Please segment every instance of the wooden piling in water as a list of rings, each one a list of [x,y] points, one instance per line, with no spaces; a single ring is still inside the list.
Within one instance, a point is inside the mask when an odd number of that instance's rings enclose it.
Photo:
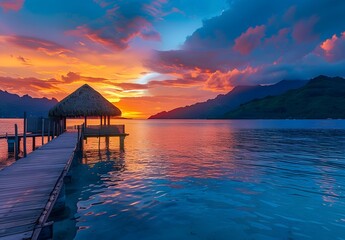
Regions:
[[[13,125],[15,126],[15,160],[18,160],[19,158],[19,142],[18,133],[18,129],[17,124]]]
[[[26,136],[27,128],[27,114],[28,113],[24,112],[24,119],[23,134],[23,154],[25,158],[27,155],[27,144],[26,146],[27,140],[26,142],[27,138]]]
[[[34,151],[36,147],[36,137],[32,137],[32,151]]]
[[[42,118],[42,147],[44,144],[44,118]]]
[[[55,120],[53,120],[53,130],[52,139],[54,139],[55,135]]]
[[[118,137],[120,138],[120,150],[123,151],[124,151],[124,143],[125,137],[123,136]]]
[[[48,143],[50,141],[51,129],[51,119],[49,119],[48,126]]]

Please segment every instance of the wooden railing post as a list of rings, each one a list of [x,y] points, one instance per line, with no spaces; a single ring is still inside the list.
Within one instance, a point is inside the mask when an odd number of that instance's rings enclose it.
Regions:
[[[49,119],[48,126],[48,143],[50,141],[51,129],[51,119]]]
[[[15,160],[18,160],[19,158],[19,147],[18,132],[18,128],[16,123],[15,125]]]
[[[56,127],[55,120],[53,120],[53,128],[52,139],[56,138],[55,137],[55,129]]]
[[[44,118],[42,118],[42,147],[44,144]]]
[[[24,123],[23,130],[23,154],[25,158],[27,155],[27,149],[26,142],[27,138],[26,140],[27,124],[27,115],[25,111],[24,114],[24,120],[23,125]]]

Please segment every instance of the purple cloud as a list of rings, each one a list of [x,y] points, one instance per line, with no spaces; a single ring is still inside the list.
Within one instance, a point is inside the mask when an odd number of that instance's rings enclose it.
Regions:
[[[156,51],[155,56],[146,62],[146,66],[153,71],[167,74],[195,72],[197,68],[199,73],[204,76],[204,87],[219,90],[227,90],[234,85],[245,84],[272,83],[284,79],[306,79],[321,74],[333,76],[338,75],[344,76],[345,62],[344,46],[345,14],[345,1],[330,2],[325,0],[315,1],[309,0],[301,2],[297,0],[289,1],[278,1],[260,0],[256,1],[244,0],[236,0],[231,2],[230,7],[219,16],[204,21],[203,25],[187,38],[181,49],[170,51]]]
[[[165,14],[161,7],[167,2],[163,0],[147,0],[143,1],[135,0],[127,1],[123,0],[117,1],[97,1],[97,3],[105,9],[105,14],[101,17],[89,23],[83,24],[79,26],[72,32],[78,35],[83,36],[94,42],[119,50],[127,49],[131,40],[137,37],[145,40],[156,41],[160,41],[161,38],[159,33],[155,29],[152,23],[159,20]]]
[[[19,47],[35,50],[37,50],[45,53],[48,55],[59,55],[69,53],[72,51],[66,48],[61,45],[54,42],[37,38],[25,36],[19,36],[15,35],[13,36],[4,36],[5,41],[6,41],[15,45]]]
[[[235,39],[235,43],[233,47],[233,49],[245,55],[249,54],[252,51],[258,46],[260,45],[261,41],[265,34],[265,27],[266,26],[262,25],[260,26],[252,27],[248,28],[245,32]]]

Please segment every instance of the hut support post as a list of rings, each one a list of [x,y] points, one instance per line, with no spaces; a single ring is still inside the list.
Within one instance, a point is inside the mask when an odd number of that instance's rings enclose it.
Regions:
[[[86,117],[85,115],[84,120],[85,127],[87,127],[87,115]]]
[[[42,147],[44,144],[44,118],[42,118]]]
[[[15,160],[18,160],[19,159],[18,154],[19,156],[19,143],[18,132],[18,128],[16,123],[15,125]]]
[[[104,116],[104,125],[106,125],[106,116]]]
[[[109,151],[109,144],[110,146],[109,142],[110,143],[109,139],[110,141],[109,136],[106,136],[105,138],[106,150]]]
[[[108,125],[110,125],[110,116],[108,116]]]
[[[27,137],[26,139],[27,125],[27,115],[25,111],[24,114],[24,121],[23,125],[24,123],[23,128],[23,154],[25,158],[27,155],[27,150],[26,146],[27,147],[26,143]]]
[[[120,139],[120,150],[123,151],[124,151],[124,144],[125,136],[121,136],[119,137]]]
[[[100,126],[102,126],[102,116],[100,116]]]

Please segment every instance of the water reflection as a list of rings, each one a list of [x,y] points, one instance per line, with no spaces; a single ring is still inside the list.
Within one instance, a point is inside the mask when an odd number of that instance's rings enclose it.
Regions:
[[[74,168],[73,176],[77,178],[70,195],[74,196],[75,212],[73,216],[76,229],[75,239],[274,239],[341,239],[345,234],[343,222],[345,209],[344,197],[345,183],[344,163],[345,143],[345,130],[332,129],[286,129],[234,128],[228,123],[220,124],[193,122],[168,124],[159,122],[138,124],[134,122],[125,126],[130,135],[125,142],[125,152],[119,152],[118,138],[111,138],[108,144],[103,138],[98,149],[98,139],[89,139],[86,145],[82,163]]]

